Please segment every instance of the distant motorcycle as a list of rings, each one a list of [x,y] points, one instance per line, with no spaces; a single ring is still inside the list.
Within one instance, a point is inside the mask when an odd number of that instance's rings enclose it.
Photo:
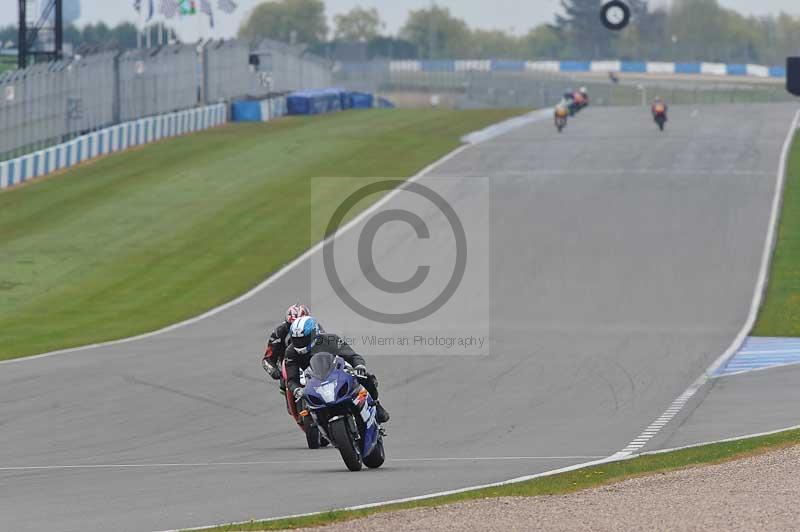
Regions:
[[[385,457],[383,442],[384,433],[376,419],[375,401],[361,383],[351,367],[341,358],[328,353],[318,353],[312,357],[309,368],[305,369],[306,379],[304,393],[310,413],[323,436],[329,440],[339,451],[345,464],[350,471],[360,471],[364,465],[370,468],[378,468],[384,463]]]
[[[286,393],[287,411],[301,430],[305,433],[307,444],[309,449],[316,449],[327,446],[329,442],[322,434],[313,418],[310,414],[305,397],[296,400],[291,393]],[[288,381],[287,380],[285,361],[281,364],[281,369],[284,382]],[[305,386],[306,382],[305,374],[301,374],[300,379],[301,386]]]
[[[661,103],[657,103],[653,105],[652,112],[654,120],[659,127],[660,131],[664,131],[665,125],[667,121],[667,109],[665,104]]]
[[[555,110],[554,114],[554,118],[555,126],[560,134],[567,125],[567,118],[569,113],[568,109],[562,106],[558,106]]]

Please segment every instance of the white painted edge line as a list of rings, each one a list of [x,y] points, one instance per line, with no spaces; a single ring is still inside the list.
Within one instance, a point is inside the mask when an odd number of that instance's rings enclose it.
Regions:
[[[629,455],[623,456],[618,453],[606,458],[582,463],[541,473],[515,478],[510,480],[477,486],[463,488],[417,496],[335,509],[331,511],[353,511],[390,505],[424,500],[437,497],[457,494],[470,491],[507,485],[568,472],[588,467],[633,458]],[[314,512],[263,519],[255,519],[256,522],[267,522],[285,519],[298,518],[326,514],[331,510]],[[250,520],[236,523],[227,523],[179,530],[205,530],[221,526],[250,523]],[[163,532],[178,532],[179,529],[160,531]]]
[[[747,319],[737,335],[729,346],[684,393],[674,400],[667,410],[652,423],[620,452],[632,454],[642,448],[654,437],[676,416],[703,385],[714,377],[714,373],[736,354],[737,350],[744,344],[755,323],[766,288],[771,260],[775,244],[778,220],[782,202],[788,156],[800,118],[800,109],[793,118],[781,151],[768,228],[761,259],[760,268]]]
[[[321,249],[330,240],[342,235],[384,205],[393,197],[405,188],[406,184],[417,181],[469,148],[507,133],[517,128],[542,119],[540,110],[524,115],[515,117],[462,137],[464,144],[423,169],[419,172],[406,180],[404,184],[392,190],[375,203],[360,213],[343,226],[334,234],[316,244],[246,293],[230,301],[194,317],[157,330],[126,338],[49,352],[31,356],[0,361],[0,365],[28,362],[63,354],[73,353],[128,343],[153,337],[193,324],[220,313],[253,297],[280,279],[290,271]]]
[[[783,199],[783,193],[785,186],[786,170],[790,148],[800,120],[800,109],[795,114],[782,148],[777,175],[777,179],[768,228],[767,235],[762,254],[759,274],[747,319],[739,333],[727,350],[706,370],[705,375],[710,376],[733,356],[739,348],[743,345],[754,325],[767,287],[769,271],[776,240],[778,222]]]
[[[29,466],[0,466],[0,472],[19,471],[100,469],[141,469],[164,468],[201,468],[276,465],[315,464],[341,464],[340,459],[336,456],[328,459],[304,460],[243,461],[219,462],[149,463],[87,464],[78,464]],[[390,458],[386,463],[397,462],[460,462],[509,461],[600,459],[604,456],[592,455],[585,456],[522,456],[454,457]]]
[[[718,440],[709,441],[678,447],[634,454],[619,452],[607,458],[566,467],[550,471],[486,485],[460,489],[420,496],[400,499],[384,502],[341,508],[333,511],[350,511],[421,500],[481,489],[517,483],[594,466],[647,456],[667,453],[714,444],[732,442],[776,434],[787,431],[800,429],[800,425],[790,426],[790,427]],[[325,511],[314,512],[264,519],[255,519],[256,522],[267,522],[285,519],[307,517],[329,513]],[[160,532],[178,532],[178,530],[205,530],[221,526],[251,523],[249,520],[235,523],[229,523],[185,529],[178,529],[166,530]]]
[[[688,449],[714,444],[725,443],[772,435],[788,431],[800,429],[800,424],[788,427],[770,431],[739,436],[718,440],[709,441],[666,449],[662,449],[640,453],[636,456],[646,456],[666,453]]]

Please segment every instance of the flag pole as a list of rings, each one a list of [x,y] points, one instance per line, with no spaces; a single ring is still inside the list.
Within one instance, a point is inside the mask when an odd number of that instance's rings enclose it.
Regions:
[[[138,4],[138,8],[137,15],[138,13],[137,28],[137,49],[142,49],[143,27],[143,15],[141,1]]]

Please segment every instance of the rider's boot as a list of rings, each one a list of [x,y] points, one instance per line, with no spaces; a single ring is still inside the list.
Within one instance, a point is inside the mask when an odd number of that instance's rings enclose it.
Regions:
[[[389,421],[390,417],[388,412],[382,405],[378,400],[375,404],[376,408],[376,420],[380,423],[385,423]]]

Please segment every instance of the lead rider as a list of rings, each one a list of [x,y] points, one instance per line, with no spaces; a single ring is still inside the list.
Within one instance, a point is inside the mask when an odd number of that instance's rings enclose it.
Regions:
[[[293,322],[290,329],[291,342],[285,352],[285,365],[287,377],[287,388],[297,400],[303,395],[303,389],[300,383],[300,373],[308,367],[313,356],[318,353],[328,353],[340,357],[353,367],[356,375],[372,397],[376,403],[376,418],[379,424],[389,421],[390,415],[378,400],[377,380],[375,376],[367,372],[366,364],[362,356],[357,353],[338,335],[323,333],[316,319],[309,316],[298,318]]]

